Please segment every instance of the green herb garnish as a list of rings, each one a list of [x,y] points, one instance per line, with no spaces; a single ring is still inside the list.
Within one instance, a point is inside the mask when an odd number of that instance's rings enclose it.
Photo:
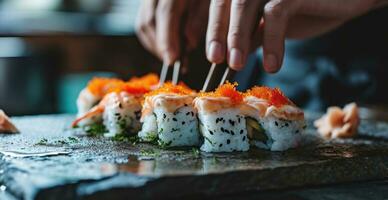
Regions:
[[[133,144],[135,144],[139,142],[139,137],[137,135],[133,136],[131,136],[124,134],[116,134],[112,139],[113,141],[122,142],[129,142]]]
[[[47,145],[48,140],[46,138],[42,138],[39,142],[35,143],[35,145]]]
[[[144,137],[144,141],[148,142],[152,144],[157,145],[158,143],[158,135],[153,132],[149,132],[145,138]]]
[[[212,163],[213,164],[217,164],[219,162],[218,158],[214,157],[213,156]]]
[[[119,121],[118,124],[120,128],[120,129],[124,131],[125,130],[127,125],[126,120],[127,119],[123,119]]]
[[[160,156],[160,152],[158,151],[156,151],[152,149],[142,149],[140,152],[142,156],[145,156],[156,157]]]
[[[158,140],[158,145],[162,148],[166,148],[170,146],[172,142],[173,141],[165,142],[161,140]]]
[[[99,124],[98,123],[90,125],[84,127],[84,129],[88,136],[100,136],[107,132],[106,128],[103,124]]]
[[[70,143],[78,143],[79,142],[78,138],[74,137],[69,137],[67,138]]]
[[[53,143],[61,144],[64,145],[65,144],[69,144],[67,141],[63,140],[57,140]]]
[[[52,144],[59,144],[63,145],[73,143],[77,143],[80,141],[75,137],[68,137],[67,139],[63,140],[57,140],[49,142],[48,139],[44,138],[43,138],[38,142],[34,145],[48,145],[49,143]]]
[[[200,154],[200,153],[199,149],[195,148],[192,148],[192,153],[194,157],[198,157]]]

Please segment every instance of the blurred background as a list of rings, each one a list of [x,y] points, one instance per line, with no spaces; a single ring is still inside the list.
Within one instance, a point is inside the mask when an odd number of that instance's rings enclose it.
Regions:
[[[135,20],[141,0],[0,0],[0,109],[4,109],[9,115],[23,115],[53,113],[76,113],[75,100],[79,92],[93,76],[121,77],[125,79],[150,72],[159,73],[161,63],[141,46],[134,33]],[[353,20],[337,30],[317,38],[303,41],[288,41],[286,45],[287,51],[283,69],[275,75],[265,74],[261,68],[261,51],[259,50],[251,56],[245,69],[234,77],[240,84],[240,89],[244,89],[254,84],[262,84],[279,87],[294,101],[303,108],[313,110],[322,110],[331,105],[342,105],[351,101],[356,101],[364,105],[388,105],[388,95],[385,91],[387,86],[388,56],[387,50],[388,42],[387,9],[382,9]],[[181,78],[190,86],[200,90],[210,64],[206,60],[203,46],[189,56],[190,67]],[[220,73],[225,67],[219,67]]]
[[[140,75],[150,71],[160,69],[156,59],[145,52],[137,40],[134,33],[134,24],[140,0],[7,0],[0,0],[0,107],[12,115],[51,113],[75,113],[75,99],[78,93],[92,76],[118,76],[122,78],[128,78],[133,75]]]
[[[134,29],[137,12],[141,0],[5,0],[0,0],[0,109],[4,109],[9,115],[23,115],[53,113],[76,113],[75,101],[79,91],[87,84],[88,80],[95,76],[117,77],[125,79],[151,72],[160,73],[161,62],[144,50],[135,35]],[[196,76],[181,76],[190,84],[196,81]],[[195,59],[194,63],[206,63],[205,57],[201,55],[201,59]],[[201,77],[205,77],[204,72],[200,72]],[[194,51],[194,57],[198,57]]]
[[[139,1],[115,0],[108,1],[104,0],[27,0],[1,0],[0,5],[0,63],[0,107],[12,115],[51,113],[75,113],[75,99],[78,93],[91,77],[99,75],[104,76],[120,76],[124,78],[136,73],[141,74],[147,72],[156,61],[152,57],[148,59],[134,36],[134,23]]]

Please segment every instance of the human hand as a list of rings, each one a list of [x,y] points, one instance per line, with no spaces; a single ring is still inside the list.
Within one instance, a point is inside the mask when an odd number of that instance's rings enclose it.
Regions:
[[[253,50],[262,45],[264,57],[263,62],[264,69],[268,72],[277,72],[280,68],[282,64],[284,53],[284,43],[286,38],[306,38],[322,34],[339,26],[350,19],[363,14],[374,8],[380,0],[270,0],[211,0],[210,11],[206,42],[207,59],[211,62],[218,63],[223,62],[226,58],[228,63],[233,69],[238,70],[242,69],[246,62],[248,54]]]
[[[186,52],[196,48],[200,40],[205,34],[208,15],[208,10],[210,2],[209,0],[203,0],[199,1],[195,0],[142,0],[141,7],[137,18],[136,29],[137,34],[141,42],[145,48],[165,62],[170,65]],[[184,45],[184,49],[182,49],[183,43]]]

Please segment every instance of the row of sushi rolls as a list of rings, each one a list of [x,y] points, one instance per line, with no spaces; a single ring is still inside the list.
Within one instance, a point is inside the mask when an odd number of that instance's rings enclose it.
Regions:
[[[119,134],[137,136],[142,142],[150,142],[167,147],[194,146],[199,147],[202,152],[224,152],[247,151],[251,148],[260,148],[272,151],[284,151],[288,149],[297,147],[301,141],[301,137],[306,127],[303,111],[291,101],[277,88],[262,87],[256,86],[244,92],[236,90],[237,83],[228,82],[209,92],[197,92],[182,83],[175,85],[169,82],[159,85],[159,77],[153,73],[140,77],[134,77],[127,81],[114,78],[93,78],[80,93],[77,102],[78,112],[77,117],[72,124],[73,127],[84,128],[97,124],[103,126],[105,131],[104,137],[113,137]]]

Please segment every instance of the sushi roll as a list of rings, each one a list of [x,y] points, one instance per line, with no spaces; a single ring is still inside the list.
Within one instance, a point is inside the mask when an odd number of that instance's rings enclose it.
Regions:
[[[247,134],[245,118],[240,109],[243,103],[243,94],[235,89],[237,84],[227,83],[217,88],[215,92],[202,93],[194,100],[194,104],[197,111],[200,125],[200,132],[204,139],[201,148],[202,151],[209,152],[222,152],[245,151],[249,150],[249,143]]]
[[[141,126],[140,122],[141,104],[141,98],[131,95],[127,92],[114,92],[107,95],[106,98],[105,108],[102,114],[103,124],[108,132],[103,135],[106,137],[113,137],[118,134],[133,134],[140,130]]]
[[[137,132],[140,128],[141,99],[124,91],[120,92],[112,92],[106,95],[100,103],[84,115],[76,119],[73,123],[73,127],[79,126],[81,122],[85,120],[96,119],[101,119],[103,120],[94,123],[103,124],[107,132],[103,135],[107,137],[112,137],[119,134],[129,134]],[[87,125],[83,127],[87,127]]]
[[[148,75],[142,78],[132,79],[127,82],[115,83],[115,87],[111,87],[110,90],[99,103],[87,112],[76,119],[72,125],[73,127],[80,126],[87,127],[88,125],[81,124],[84,121],[91,121],[95,124],[102,124],[106,130],[105,137],[112,137],[121,134],[135,134],[140,130],[141,126],[140,120],[142,107],[141,103],[144,99],[144,94],[150,91],[152,87],[158,83],[158,79],[156,75]]]
[[[138,134],[139,138],[144,141],[149,142],[156,142],[161,146],[165,147],[188,146],[194,146],[199,144],[198,122],[197,120],[196,113],[193,107],[193,101],[195,92],[183,85],[174,85],[170,83],[165,83],[163,86],[145,95],[145,100],[143,105],[141,122],[143,122],[142,130]]]
[[[297,147],[299,145],[303,132],[306,127],[303,111],[297,107],[277,88],[274,89],[266,87],[254,87],[247,91],[244,100],[244,105],[242,109],[246,118],[247,130],[251,145],[260,148],[267,149],[273,151],[283,151],[288,149]]]
[[[81,91],[78,97],[76,102],[77,106],[77,117],[81,117],[87,113],[88,112],[102,100],[102,98],[114,88],[118,87],[119,85],[124,84],[124,81],[118,79],[112,78],[101,78],[95,77],[88,83],[87,87],[82,90]],[[81,122],[80,121],[80,125],[89,125],[97,122],[102,120],[102,118],[100,117],[95,117],[87,119],[86,119]]]

